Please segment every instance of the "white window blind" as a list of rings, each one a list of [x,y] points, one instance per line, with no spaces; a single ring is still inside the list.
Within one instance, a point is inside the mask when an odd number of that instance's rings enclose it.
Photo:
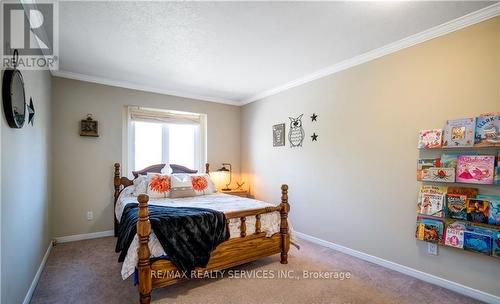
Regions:
[[[206,115],[202,114],[150,109],[149,108],[129,107],[128,112],[128,167],[130,171],[143,169],[148,166],[161,163],[172,164],[178,164],[201,171],[206,159]]]

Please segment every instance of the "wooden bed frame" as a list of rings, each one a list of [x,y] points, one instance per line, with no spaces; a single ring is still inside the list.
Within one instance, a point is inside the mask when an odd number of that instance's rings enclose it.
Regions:
[[[281,188],[281,202],[279,206],[225,213],[227,221],[236,218],[240,219],[240,237],[230,239],[220,244],[213,252],[206,268],[195,269],[198,271],[213,271],[225,269],[253,261],[260,258],[281,253],[280,264],[287,264],[288,253],[290,245],[290,239],[287,219],[290,208],[288,201],[288,187],[285,183]],[[148,246],[151,229],[148,206],[149,197],[143,194],[138,197],[139,207],[139,219],[137,225],[137,233],[139,240],[138,259],[138,287],[141,304],[150,303],[152,289],[171,285],[187,279],[184,277],[167,275],[179,271],[169,260],[159,260],[152,262],[150,258],[150,250]],[[261,215],[272,212],[280,212],[280,232],[268,237],[261,230]],[[114,206],[123,188],[132,185],[134,181],[124,177],[120,177],[120,164],[116,163],[114,174]],[[250,235],[246,234],[246,220],[247,216],[256,216],[255,233]],[[154,172],[152,169],[160,170],[165,165],[155,165],[134,173]],[[120,226],[114,215],[115,231],[115,237]],[[209,164],[206,164],[206,173],[209,174]]]

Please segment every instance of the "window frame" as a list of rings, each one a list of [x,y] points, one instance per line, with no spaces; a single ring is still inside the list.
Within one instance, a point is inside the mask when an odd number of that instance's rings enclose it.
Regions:
[[[135,110],[140,109],[145,109],[151,111],[156,111],[160,113],[168,113],[172,115],[199,115],[199,123],[192,123],[198,126],[195,130],[195,139],[194,148],[195,152],[194,163],[194,169],[202,172],[207,159],[207,115],[202,113],[197,113],[176,111],[161,109],[146,108],[134,106],[125,106],[123,117],[124,119],[123,124],[122,143],[122,173],[126,172],[128,177],[132,177],[132,171],[135,166],[135,130],[131,113]],[[169,164],[168,160],[169,156],[169,134],[168,123],[162,123],[162,163]],[[157,123],[157,121],[151,121]],[[139,168],[140,170],[144,168]]]

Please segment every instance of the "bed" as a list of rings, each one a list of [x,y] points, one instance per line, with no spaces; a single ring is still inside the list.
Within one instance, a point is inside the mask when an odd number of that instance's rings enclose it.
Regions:
[[[201,272],[222,270],[256,260],[263,257],[279,254],[281,264],[287,264],[288,254],[290,246],[290,237],[288,221],[288,214],[290,207],[288,201],[288,185],[281,185],[281,202],[278,206],[260,201],[218,193],[194,198],[156,200],[142,194],[135,198],[129,193],[134,181],[126,177],[121,177],[120,164],[116,163],[114,167],[114,219],[115,237],[119,234],[121,213],[127,204],[138,201],[138,217],[135,235],[122,266],[122,278],[126,278],[136,271],[140,303],[150,303],[152,289],[171,285],[189,278],[182,276],[160,275],[178,272],[178,268],[168,259],[157,258],[164,255],[161,247],[158,243],[152,229],[150,219],[150,209],[157,206],[178,206],[195,207],[204,206],[205,208],[217,210],[224,213],[230,234],[230,238],[219,244],[211,253],[207,266],[196,270]],[[133,173],[135,178],[148,172],[160,172],[164,165],[155,165]],[[210,172],[208,163],[205,172]]]

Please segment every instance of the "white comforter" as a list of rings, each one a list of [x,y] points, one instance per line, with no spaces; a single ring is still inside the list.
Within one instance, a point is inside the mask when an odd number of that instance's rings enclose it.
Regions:
[[[172,198],[150,199],[149,204],[154,205],[177,207],[193,207],[206,208],[224,212],[230,212],[275,206],[262,201],[234,196],[220,193],[193,197],[170,199]],[[123,263],[121,273],[124,280],[134,273],[138,260],[138,237],[136,235],[128,250],[126,257]],[[266,233],[267,237],[279,232],[280,216],[279,212],[262,214],[261,219],[261,231]],[[120,219],[124,209],[127,204],[137,202],[137,197],[133,196],[133,185],[123,190],[117,201],[115,212],[117,219]],[[151,257],[158,257],[166,254],[153,231],[150,237],[149,246],[151,253]],[[240,223],[239,219],[231,219],[229,224],[230,238],[239,237],[240,233]],[[255,232],[255,216],[246,217],[247,234],[251,234]]]

